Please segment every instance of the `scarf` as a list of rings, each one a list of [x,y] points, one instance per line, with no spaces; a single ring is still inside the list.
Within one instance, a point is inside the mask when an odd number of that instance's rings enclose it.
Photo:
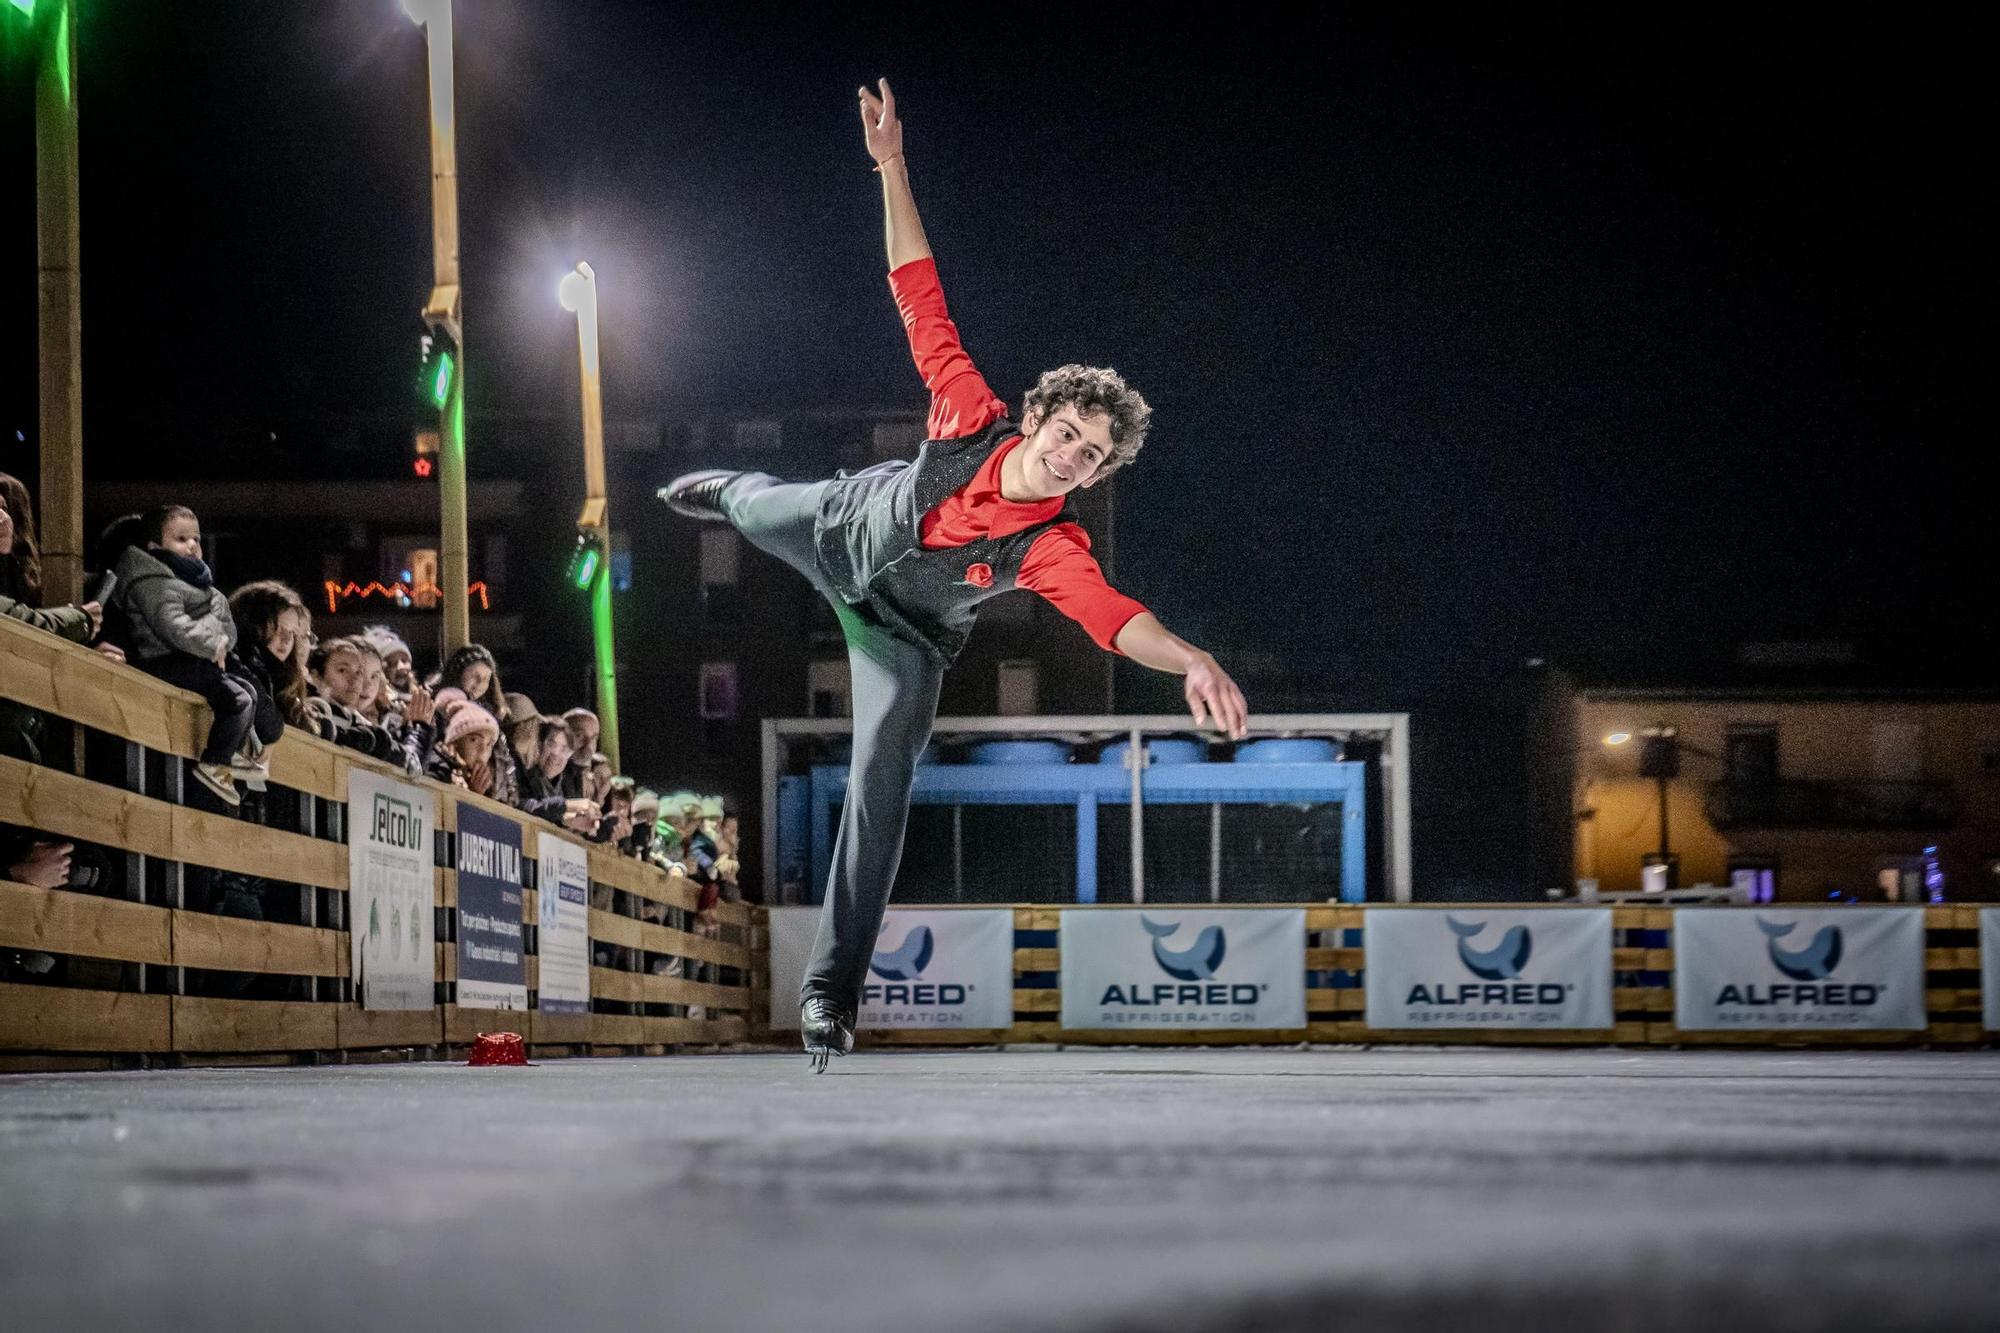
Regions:
[[[176,577],[200,589],[213,588],[213,576],[205,562],[197,558],[186,557],[165,548],[150,548],[148,553],[165,564]]]

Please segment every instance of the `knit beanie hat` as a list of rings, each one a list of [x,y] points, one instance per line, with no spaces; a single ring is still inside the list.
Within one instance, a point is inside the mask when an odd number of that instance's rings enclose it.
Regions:
[[[482,707],[458,707],[453,710],[445,734],[445,745],[450,746],[463,737],[479,732],[489,733],[497,742],[499,734],[498,722]]]
[[[408,659],[412,655],[407,643],[386,625],[374,625],[364,628],[361,636],[369,642],[380,654],[386,660],[395,653],[400,653]]]

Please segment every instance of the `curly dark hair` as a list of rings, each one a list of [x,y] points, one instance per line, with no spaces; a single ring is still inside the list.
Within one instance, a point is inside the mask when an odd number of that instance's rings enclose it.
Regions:
[[[1144,443],[1152,411],[1143,396],[1124,381],[1115,369],[1071,364],[1044,372],[1024,397],[1022,421],[1033,415],[1041,422],[1065,405],[1074,407],[1083,418],[1102,413],[1110,417],[1111,453],[1096,474],[1101,478],[1134,460]]]

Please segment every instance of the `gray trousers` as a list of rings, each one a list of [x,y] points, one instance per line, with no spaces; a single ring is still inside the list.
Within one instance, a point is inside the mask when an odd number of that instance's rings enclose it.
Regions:
[[[871,957],[902,854],[915,767],[929,739],[940,694],[942,671],[925,652],[862,618],[839,597],[817,565],[814,520],[825,483],[787,484],[767,474],[747,473],[731,482],[722,493],[721,506],[748,541],[796,568],[833,604],[842,626],[850,661],[853,727],[850,776],[813,953],[804,976],[801,999],[818,995],[832,1000],[850,1015],[857,1013]]]

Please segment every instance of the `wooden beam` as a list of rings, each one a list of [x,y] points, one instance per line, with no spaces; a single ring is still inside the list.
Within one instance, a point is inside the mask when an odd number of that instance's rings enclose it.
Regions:
[[[0,1049],[57,1052],[162,1052],[171,1048],[171,1014],[168,996],[0,983]]]
[[[65,889],[48,889],[0,879],[0,946],[150,964],[169,964],[171,957],[170,918],[167,909]]]

